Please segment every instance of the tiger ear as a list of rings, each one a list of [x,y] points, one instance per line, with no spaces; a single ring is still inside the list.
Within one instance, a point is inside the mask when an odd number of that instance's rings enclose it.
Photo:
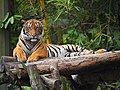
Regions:
[[[21,20],[21,22],[23,25],[26,21],[27,20]]]
[[[44,18],[41,18],[40,21],[43,25],[44,22]]]

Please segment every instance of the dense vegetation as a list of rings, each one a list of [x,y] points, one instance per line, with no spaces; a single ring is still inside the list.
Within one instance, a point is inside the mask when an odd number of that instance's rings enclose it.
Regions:
[[[44,11],[45,11],[47,15],[46,16],[48,23],[48,29],[50,30],[45,33],[50,35],[52,43],[62,44],[67,43],[78,44],[86,48],[93,49],[104,48],[108,49],[112,47],[115,50],[120,48],[120,31],[119,33],[120,28],[118,24],[119,24],[119,20],[118,17],[119,13],[118,8],[119,0],[72,0],[44,0],[45,4],[45,8]],[[15,0],[14,8],[16,8],[17,9],[13,9],[13,13],[9,15],[7,15],[5,20],[3,21],[7,23],[8,24],[3,26],[5,26],[5,29],[9,23],[10,21],[12,25],[11,26],[12,42],[15,46],[17,39],[18,35],[21,29],[22,25],[20,22],[20,19],[24,19],[27,20],[33,18],[41,19],[42,13],[40,9],[40,7],[39,0]]]
[[[120,49],[120,32],[119,22],[120,22],[118,18],[120,12],[119,9],[118,5],[120,2],[119,0],[44,0],[45,6],[46,17],[48,24],[47,23],[48,29],[45,34],[50,34],[51,42],[51,43],[60,44],[67,44],[65,43],[77,44],[83,47],[96,50],[96,49],[103,48],[112,50],[116,50]],[[27,20],[33,18],[39,19],[43,18],[42,12],[40,8],[39,0],[15,0],[14,4],[13,13],[7,14],[4,19],[2,25],[1,23],[2,28],[7,28],[8,26],[12,26],[8,28],[12,29],[11,30],[11,35],[12,45],[11,50],[14,47],[17,41],[17,38],[22,27],[22,25],[20,21],[22,19]],[[105,84],[101,84],[98,88],[98,90],[106,90],[106,86],[108,90],[110,90],[110,88],[118,88],[115,90],[119,90],[120,83],[116,83],[109,85],[106,82]]]

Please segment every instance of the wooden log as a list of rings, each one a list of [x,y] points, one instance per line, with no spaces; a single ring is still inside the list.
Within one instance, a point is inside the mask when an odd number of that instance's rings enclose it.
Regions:
[[[33,66],[28,66],[27,68],[28,74],[30,79],[31,87],[33,90],[47,90],[47,89],[43,83],[42,78],[41,80],[40,76],[37,71],[38,71],[35,65]]]
[[[116,67],[116,64],[120,63],[120,51],[115,51],[117,52],[108,52],[100,54],[82,55],[84,56],[77,57],[73,57],[59,58],[46,59],[41,61],[30,63],[26,63],[26,67],[27,66],[31,65],[30,66],[35,64],[36,65],[38,69],[40,74],[46,74],[51,72],[50,69],[50,65],[48,64],[53,63],[56,61],[58,61],[58,68],[61,75],[65,75],[68,74],[66,75],[70,74],[68,75],[76,74],[88,71],[98,71],[103,70],[107,68]],[[107,67],[104,66],[106,65]]]
[[[4,73],[0,73],[0,85],[6,83],[8,83],[9,79],[8,76]]]
[[[60,79],[60,76],[58,68],[58,61],[54,62],[50,64],[50,69],[52,78],[56,79]]]
[[[55,86],[52,87],[52,90],[60,90],[61,87],[60,76],[58,68],[58,61],[51,63],[50,68],[51,73],[51,77],[54,79],[58,79],[60,81],[58,82],[57,83],[57,87]]]
[[[46,87],[47,85],[49,89],[50,87],[50,90],[52,89],[53,90],[60,90],[61,81],[58,79],[52,79],[54,78],[50,79],[42,75],[40,77],[43,79],[46,85]]]
[[[60,75],[66,75],[64,76],[68,75],[79,74],[80,78],[81,79],[79,81],[81,85],[86,83],[90,84],[88,83],[93,83],[107,81],[114,81],[119,80],[119,77],[120,73],[116,73],[120,71],[120,64],[119,66],[120,62],[120,51],[115,51],[113,52],[108,52],[101,54],[97,54],[85,55],[77,57],[73,57],[59,58],[55,58],[41,59],[41,61],[39,61],[31,63],[27,63],[24,65],[29,66],[31,66],[36,65],[36,66],[38,70],[39,74],[44,74],[51,73],[50,68],[50,63],[52,63],[56,61],[57,59],[58,63],[58,70],[59,68]],[[5,63],[6,64],[11,66],[11,64],[13,65],[12,67],[16,68],[15,65],[16,65],[20,68],[24,68],[21,65],[21,64],[14,62],[7,63],[9,62]],[[11,68],[11,70],[16,76],[17,72],[13,72]],[[113,77],[116,76],[116,78]]]

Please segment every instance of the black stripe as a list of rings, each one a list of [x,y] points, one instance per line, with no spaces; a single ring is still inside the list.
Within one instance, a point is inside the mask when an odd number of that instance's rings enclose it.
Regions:
[[[71,51],[69,47],[69,45],[67,45],[68,49],[67,50],[68,52],[72,52]]]
[[[69,52],[68,57],[70,57],[71,52],[70,54]]]
[[[86,49],[83,48],[81,48],[81,52],[82,52]]]
[[[24,43],[24,39],[23,41],[20,37],[20,39],[27,49],[30,51],[30,50],[32,50],[27,47],[25,41]]]
[[[76,46],[76,50],[78,53],[78,46]]]
[[[63,57],[70,57],[70,53],[68,53]]]
[[[21,46],[18,42],[19,47],[21,47]]]
[[[60,53],[61,53],[61,49],[55,45],[54,47],[58,48]]]
[[[25,32],[25,29],[22,28],[23,30],[23,34],[27,34]]]
[[[75,47],[77,47],[72,45],[71,46],[74,52],[75,52],[77,51],[73,48]]]
[[[64,55],[64,57],[68,57],[67,56],[68,53]]]
[[[74,55],[74,56],[78,56],[78,52],[77,51]]]
[[[81,54],[81,52],[79,52],[78,55],[79,57]]]
[[[50,53],[48,49],[48,58],[50,56],[49,53]],[[49,49],[48,45],[47,48]]]
[[[58,56],[58,52],[54,46],[52,45],[49,46],[54,49],[57,54],[57,58]]]
[[[49,46],[47,46],[50,52],[49,54],[51,54],[52,57],[55,57],[55,53],[51,50]],[[50,56],[51,55],[49,55],[49,56]]]

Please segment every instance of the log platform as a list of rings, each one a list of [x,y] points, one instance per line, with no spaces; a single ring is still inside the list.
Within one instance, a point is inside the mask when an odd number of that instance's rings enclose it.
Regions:
[[[18,62],[16,58],[8,56],[2,56],[0,62],[0,84],[6,83],[10,83],[14,85],[25,86],[30,86],[34,89],[32,90],[48,90],[48,88],[52,88],[52,90],[60,90],[61,83],[60,78],[60,76],[64,76],[68,78],[71,82],[72,88],[75,90],[79,90],[80,87],[81,89],[82,90],[90,90],[89,84],[91,86],[94,86],[100,83],[107,81],[112,81],[110,82],[119,81],[120,79],[120,51],[115,51],[113,52],[107,52],[100,54],[96,54],[84,55],[75,57],[53,58],[40,59],[39,61],[35,62],[28,63]],[[45,75],[47,74],[51,74],[51,77],[46,77]],[[95,90],[92,87],[91,88],[91,90]]]

